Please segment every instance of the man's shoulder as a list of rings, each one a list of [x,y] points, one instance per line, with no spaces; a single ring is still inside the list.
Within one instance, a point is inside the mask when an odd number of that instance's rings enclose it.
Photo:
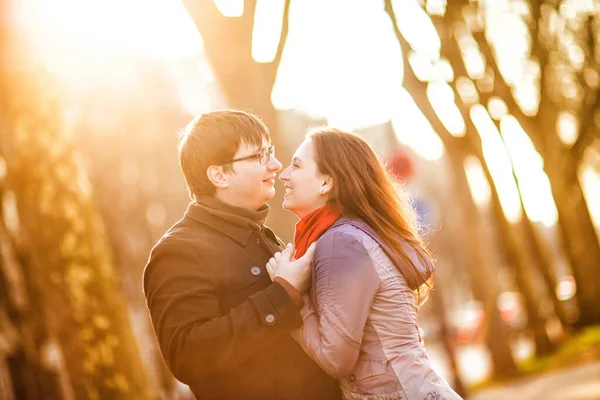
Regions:
[[[210,251],[210,247],[207,243],[207,239],[205,231],[202,227],[191,224],[184,218],[169,228],[152,248],[146,265],[144,269],[144,286],[152,275],[155,279],[160,279],[165,276],[171,276],[190,271],[189,266],[192,265],[198,266],[205,265],[205,260]],[[194,267],[195,272],[203,270],[198,267]]]

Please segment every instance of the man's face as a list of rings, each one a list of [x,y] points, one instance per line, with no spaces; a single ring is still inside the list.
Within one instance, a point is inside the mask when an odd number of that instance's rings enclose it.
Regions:
[[[257,158],[241,161],[237,161],[232,164],[233,170],[227,174],[228,187],[223,192],[223,200],[233,205],[255,211],[261,207],[275,195],[275,190],[274,186],[275,182],[276,174],[282,167],[282,165],[273,154],[266,164],[262,165]],[[237,159],[257,154],[270,147],[270,143],[264,138],[262,145],[258,147],[241,143],[239,148],[233,158]]]

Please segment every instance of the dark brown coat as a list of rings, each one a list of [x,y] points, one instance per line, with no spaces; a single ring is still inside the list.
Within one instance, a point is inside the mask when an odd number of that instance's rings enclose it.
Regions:
[[[178,380],[189,385],[197,399],[340,399],[337,381],[328,376],[309,358],[292,338],[289,333],[302,325],[299,309],[282,286],[271,282],[265,268],[267,261],[281,245],[273,232],[262,224],[268,210],[253,213],[230,206],[213,198],[202,198],[199,204],[191,203],[184,217],[167,232],[153,249],[144,273],[144,290],[152,321],[162,354],[170,370]]]

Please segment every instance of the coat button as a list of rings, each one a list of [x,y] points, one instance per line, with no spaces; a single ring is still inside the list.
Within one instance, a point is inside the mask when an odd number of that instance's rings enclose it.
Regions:
[[[265,321],[269,324],[270,324],[274,323],[275,319],[275,316],[272,314],[268,314],[267,316],[266,314]]]
[[[256,243],[260,245],[260,238],[258,237],[256,237]]]
[[[252,275],[256,276],[260,275],[262,271],[261,271],[260,267],[256,266],[253,266],[250,270],[252,274]]]
[[[350,382],[355,382],[356,378],[353,374],[351,374],[348,379],[349,379]]]

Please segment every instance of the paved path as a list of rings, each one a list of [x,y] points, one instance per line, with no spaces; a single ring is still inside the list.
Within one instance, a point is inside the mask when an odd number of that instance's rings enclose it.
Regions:
[[[523,380],[519,382],[496,388],[492,388],[478,392],[468,398],[468,400],[600,400],[600,362],[596,362],[581,366],[553,372],[544,375]]]

